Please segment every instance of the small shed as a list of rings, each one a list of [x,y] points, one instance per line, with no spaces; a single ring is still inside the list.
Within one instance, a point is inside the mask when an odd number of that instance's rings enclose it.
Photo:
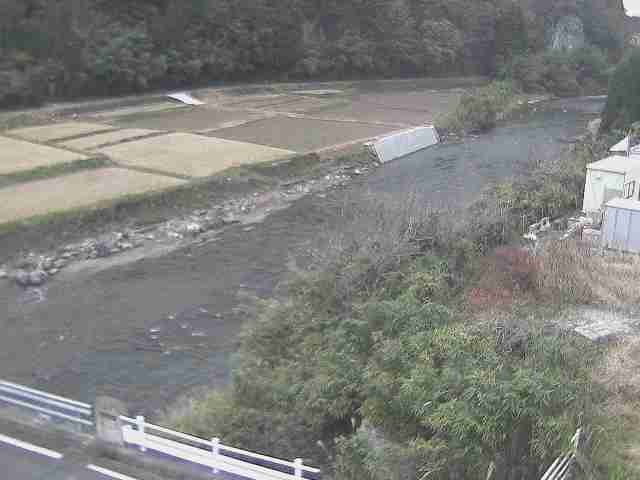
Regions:
[[[614,198],[623,196],[625,183],[628,182],[627,176],[631,171],[636,170],[640,167],[640,156],[636,157],[630,157],[617,155],[608,157],[599,161],[588,164],[586,176],[583,204],[583,211],[588,214],[600,211],[605,203]]]
[[[640,253],[640,202],[635,198],[616,198],[607,202],[604,208],[604,216],[601,235],[603,247],[627,252]]]

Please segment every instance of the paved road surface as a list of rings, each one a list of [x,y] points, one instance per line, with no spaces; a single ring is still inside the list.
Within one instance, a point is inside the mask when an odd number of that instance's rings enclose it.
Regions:
[[[56,459],[15,446],[0,442],[0,477],[4,480],[112,480],[117,477],[105,475],[89,470],[86,465],[74,465],[62,458]],[[125,480],[124,476],[119,480]]]

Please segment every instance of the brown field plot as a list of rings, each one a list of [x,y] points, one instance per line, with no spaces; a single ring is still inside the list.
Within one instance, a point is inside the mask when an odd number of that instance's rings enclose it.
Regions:
[[[160,103],[123,107],[110,110],[100,111],[90,114],[90,116],[98,118],[113,118],[129,116],[129,115],[144,114],[169,111],[183,108],[187,108],[186,105],[170,102],[162,102]]]
[[[462,94],[458,91],[444,92],[421,92],[385,93],[370,93],[357,95],[350,99],[344,101],[342,105],[325,107],[309,110],[307,114],[323,117],[341,119],[355,119],[372,122],[382,122],[411,125],[419,125],[432,123],[440,116],[450,111],[458,102]]]
[[[255,112],[233,111],[219,110],[212,107],[201,106],[196,108],[187,108],[157,113],[153,115],[135,116],[127,117],[119,119],[118,125],[123,127],[146,128],[162,130],[184,131],[191,132],[205,131],[223,127],[228,124],[242,123],[263,118],[267,115]]]
[[[14,185],[0,189],[0,223],[5,223],[35,216],[79,208],[87,207],[128,195],[140,194],[178,186],[186,182],[174,178],[116,168],[96,169],[53,178]]]
[[[87,158],[82,155],[64,150],[5,137],[0,137],[0,175],[5,175],[34,169],[40,167],[46,167],[75,161]]]
[[[233,141],[185,133],[175,133],[121,144],[97,150],[124,165],[192,177],[204,177],[209,176],[231,167],[251,163],[271,161],[295,153],[291,151],[269,147],[249,143]]]
[[[254,122],[242,126],[219,130],[212,133],[216,137],[249,142],[301,152],[306,152],[360,139],[371,138],[398,128],[360,123],[346,123],[279,116],[271,119]]]

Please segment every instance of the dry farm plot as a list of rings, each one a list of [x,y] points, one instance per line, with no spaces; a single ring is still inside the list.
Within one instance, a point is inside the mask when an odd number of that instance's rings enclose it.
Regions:
[[[161,136],[121,144],[97,150],[123,165],[179,175],[193,177],[204,177],[212,175],[233,166],[244,164],[271,161],[295,153],[287,150],[272,148],[243,142],[239,142],[185,133],[175,133]]]
[[[352,122],[348,123],[279,116],[271,119],[258,121],[246,125],[212,132],[216,137],[249,142],[301,152],[311,151],[347,142],[375,137],[393,130],[397,130],[397,127],[375,125]]]
[[[412,125],[432,124],[438,117],[453,110],[458,103],[462,93],[458,91],[444,92],[422,92],[363,94],[358,95],[336,107],[325,107],[309,110],[306,114],[322,117],[341,119],[357,119],[362,121],[379,122]]]
[[[327,108],[333,105],[341,103],[343,100],[339,98],[337,99],[327,99],[304,97],[299,98],[287,103],[276,105],[265,108],[267,110],[289,113],[304,113],[316,109]]]
[[[191,107],[159,113],[152,115],[136,116],[120,118],[117,124],[124,127],[146,128],[162,130],[183,131],[192,132],[205,131],[246,122],[258,119],[265,118],[265,114],[252,112],[219,110],[211,107],[202,106],[195,108]]]
[[[355,101],[335,107],[326,107],[310,110],[306,114],[329,119],[348,120],[357,120],[365,122],[378,122],[397,125],[398,126],[415,126],[433,122],[435,116],[426,110],[421,110],[419,106],[414,110],[384,107],[364,102]]]
[[[18,129],[9,131],[8,134],[29,140],[40,142],[47,142],[104,131],[114,128],[108,125],[79,122],[68,122],[66,123],[52,124],[48,125]]]
[[[286,108],[285,106],[290,103],[296,102],[300,98],[295,96],[282,94],[271,94],[269,95],[250,95],[245,97],[239,96],[223,103],[224,106],[238,108],[261,109],[277,109],[276,107]]]
[[[64,150],[5,137],[0,137],[0,175],[6,175],[29,170],[41,167],[46,167],[75,161],[87,158],[82,155]]]
[[[78,150],[91,150],[106,145],[134,139],[151,135],[155,133],[162,133],[155,130],[143,129],[123,129],[89,136],[63,142],[61,145],[67,148]]]
[[[154,113],[174,110],[187,107],[185,105],[173,102],[162,102],[153,104],[124,107],[92,113],[91,116],[99,118],[114,118],[132,115]]]
[[[464,92],[458,89],[446,91],[418,91],[396,92],[366,93],[360,94],[353,99],[363,103],[390,108],[405,109],[412,111],[439,111],[443,109],[449,109],[457,104]]]
[[[175,187],[184,183],[179,179],[118,168],[96,169],[53,178],[14,185],[0,189],[0,224],[40,215],[87,207],[127,195],[140,194]]]

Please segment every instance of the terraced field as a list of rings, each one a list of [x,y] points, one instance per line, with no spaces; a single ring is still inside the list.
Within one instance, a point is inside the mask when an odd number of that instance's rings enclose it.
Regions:
[[[363,84],[336,84],[334,88],[307,88],[303,85],[251,87],[249,95],[242,88],[201,90],[193,93],[206,105],[189,106],[157,97],[130,102],[115,101],[110,109],[104,102],[83,104],[77,112],[67,106],[52,120],[44,115],[39,119],[40,125],[0,132],[0,223],[23,220],[31,216],[89,207],[125,197],[178,186],[191,179],[200,179],[218,174],[231,167],[277,160],[298,153],[307,153],[366,141],[399,129],[434,121],[436,116],[454,107],[462,93],[460,89],[436,91],[427,89],[418,82],[408,83],[400,81],[376,84],[373,89]],[[90,166],[92,171],[76,171]]]

